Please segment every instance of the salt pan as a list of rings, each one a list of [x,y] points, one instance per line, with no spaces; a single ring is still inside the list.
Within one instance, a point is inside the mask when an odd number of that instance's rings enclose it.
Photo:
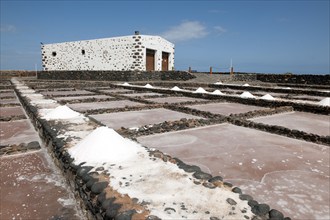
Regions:
[[[86,137],[76,145],[68,150],[68,151],[73,157],[76,164],[83,162],[90,164],[96,163],[97,164],[101,164],[105,162],[116,163],[129,160],[131,158],[136,156],[138,152],[144,149],[138,144],[128,139],[126,139],[121,136],[115,131],[107,127],[99,127],[92,132]]]

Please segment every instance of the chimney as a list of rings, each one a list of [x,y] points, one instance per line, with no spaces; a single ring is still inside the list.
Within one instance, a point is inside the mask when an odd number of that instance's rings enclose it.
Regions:
[[[139,35],[139,31],[135,31],[135,35]]]

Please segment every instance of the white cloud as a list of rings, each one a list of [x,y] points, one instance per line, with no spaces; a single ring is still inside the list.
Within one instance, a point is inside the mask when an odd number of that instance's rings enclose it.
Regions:
[[[1,25],[0,30],[0,32],[15,32],[16,31],[16,27],[13,25]]]
[[[164,32],[161,36],[170,41],[176,42],[202,38],[208,35],[209,34],[206,29],[206,27],[199,22],[197,21],[185,21],[180,24],[176,26],[171,27],[170,29]]]
[[[227,32],[227,30],[220,26],[214,26],[214,29],[217,34],[220,35]]]

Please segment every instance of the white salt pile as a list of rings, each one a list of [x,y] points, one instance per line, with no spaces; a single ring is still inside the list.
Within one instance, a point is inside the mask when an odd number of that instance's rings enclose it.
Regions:
[[[126,139],[121,136],[115,131],[107,127],[99,127],[92,132],[86,137],[76,145],[68,150],[74,159],[75,164],[86,162],[94,164],[101,164],[105,162],[114,163],[126,161],[133,157],[136,157],[138,151],[142,151],[142,146],[140,149],[138,144],[128,139]]]
[[[223,93],[219,90],[216,90],[211,93],[212,94],[221,95],[225,94]]]
[[[48,113],[44,116],[43,117],[44,119],[49,120],[54,120],[59,119],[57,120],[64,119],[69,119],[77,117],[82,115],[78,112],[74,111],[68,107],[66,106],[59,106],[57,107]]]
[[[176,91],[181,91],[182,89],[176,86],[175,85],[172,89],[171,87],[171,90]]]
[[[193,92],[195,93],[208,93],[206,90],[200,87],[198,89]]]
[[[250,86],[250,85],[246,83],[242,86]]]
[[[218,85],[224,84],[220,81],[217,82],[213,84]]]
[[[269,94],[267,94],[263,96],[259,99],[268,100],[274,100],[276,99]]]
[[[125,82],[121,85],[127,86],[131,85],[130,84],[126,82]]]
[[[330,98],[328,97],[321,100],[321,101],[316,104],[318,104],[322,106],[330,106]]]
[[[246,91],[244,92],[239,96],[242,98],[255,98],[255,96],[254,96],[249,92]]]
[[[152,85],[148,84],[147,84],[143,87],[148,88],[154,88]]]

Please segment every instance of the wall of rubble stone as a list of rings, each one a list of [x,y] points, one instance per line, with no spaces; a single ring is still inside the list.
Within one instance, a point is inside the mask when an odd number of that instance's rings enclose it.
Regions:
[[[125,71],[40,71],[37,75],[37,79],[58,80],[82,80],[105,81],[121,81],[125,82],[132,81],[149,81],[172,80],[176,80],[181,81],[188,80],[194,78],[194,76],[186,72],[182,71],[168,71],[164,72],[160,71],[154,72]]]
[[[162,71],[162,52],[165,52],[169,54],[168,67],[169,71],[174,69],[174,45],[166,40],[158,36],[138,35],[131,35],[133,36],[128,36],[109,38],[90,40],[48,44],[41,45],[42,59],[42,65],[44,70],[115,70],[126,71],[133,70],[146,71],[146,49],[151,49],[155,51],[155,71]]]

